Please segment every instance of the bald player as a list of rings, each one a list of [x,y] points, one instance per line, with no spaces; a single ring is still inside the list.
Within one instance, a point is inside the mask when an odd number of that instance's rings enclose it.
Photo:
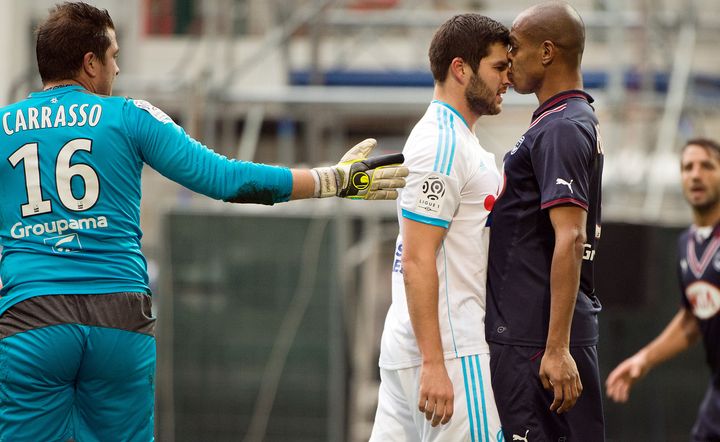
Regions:
[[[580,68],[585,34],[582,19],[568,3],[550,2],[534,6],[522,12],[513,23],[510,35],[510,79],[517,93],[537,95],[539,106],[533,114],[529,128],[504,159],[505,186],[493,210],[493,228],[489,250],[488,301],[486,336],[490,346],[492,384],[506,440],[594,442],[604,440],[604,425],[597,357],[598,324],[597,317],[601,307],[593,288],[593,263],[600,234],[601,179],[603,156],[592,97],[584,92]]]

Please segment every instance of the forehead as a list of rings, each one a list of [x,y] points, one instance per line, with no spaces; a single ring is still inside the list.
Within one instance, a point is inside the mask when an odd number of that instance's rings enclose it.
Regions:
[[[683,149],[682,153],[681,162],[683,163],[687,163],[695,161],[705,161],[709,160],[720,164],[720,153],[718,153],[709,148],[699,145],[694,144],[690,144]]]
[[[118,47],[115,30],[111,28],[107,28],[107,33],[108,37],[110,40],[110,45],[109,49],[117,49]]]
[[[500,62],[508,62],[507,50],[507,46],[499,42],[497,42],[490,45],[488,54],[480,60],[482,64],[483,62],[492,64]]]
[[[528,21],[524,14],[522,14],[516,18],[513,23],[510,30],[510,38],[516,40],[523,39],[527,22]]]

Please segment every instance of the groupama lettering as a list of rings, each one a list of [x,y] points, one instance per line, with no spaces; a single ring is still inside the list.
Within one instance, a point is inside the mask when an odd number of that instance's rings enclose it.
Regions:
[[[18,239],[28,237],[32,235],[39,236],[49,233],[56,233],[60,235],[69,230],[84,230],[102,228],[106,228],[108,225],[106,216],[100,216],[96,218],[70,219],[62,219],[50,222],[28,225],[24,225],[20,222],[13,225],[10,232],[13,238]]]

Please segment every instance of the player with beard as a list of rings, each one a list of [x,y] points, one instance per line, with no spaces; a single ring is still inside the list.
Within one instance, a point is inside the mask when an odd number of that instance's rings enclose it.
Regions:
[[[615,402],[626,402],[633,385],[655,367],[689,349],[701,339],[705,348],[706,360],[711,372],[711,378],[691,433],[691,442],[720,441],[720,288],[720,268],[718,264],[720,245],[720,144],[711,139],[697,138],[688,141],[682,150],[681,161],[681,175],[683,192],[693,211],[693,224],[680,237],[678,243],[678,271],[681,293],[681,304],[679,310],[661,334],[635,354],[618,365],[610,374],[606,382],[607,394]]]
[[[493,155],[482,148],[472,128],[481,115],[499,114],[503,95],[509,85],[507,49],[509,40],[508,30],[498,22],[476,14],[463,14],[451,18],[436,31],[429,50],[430,63],[435,83],[433,100],[422,118],[413,129],[404,147],[405,164],[410,170],[405,190],[398,197],[398,219],[400,228],[392,271],[392,304],[387,315],[381,344],[379,401],[371,441],[495,441],[501,431],[489,375],[489,351],[483,331],[489,226],[489,216],[502,182]]]

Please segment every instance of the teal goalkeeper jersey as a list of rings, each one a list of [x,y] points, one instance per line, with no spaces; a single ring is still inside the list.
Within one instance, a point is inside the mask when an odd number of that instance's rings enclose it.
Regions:
[[[0,295],[0,314],[16,303],[34,296],[64,294],[98,294],[128,291],[149,292],[145,260],[141,252],[140,205],[142,167],[146,163],[168,178],[192,190],[216,199],[238,202],[274,203],[288,200],[292,189],[292,177],[289,169],[227,159],[215,153],[190,137],[164,113],[145,101],[95,95],[78,86],[66,86],[31,94],[27,99],[0,109],[0,239],[3,251],[0,263],[0,279],[3,285]]]

